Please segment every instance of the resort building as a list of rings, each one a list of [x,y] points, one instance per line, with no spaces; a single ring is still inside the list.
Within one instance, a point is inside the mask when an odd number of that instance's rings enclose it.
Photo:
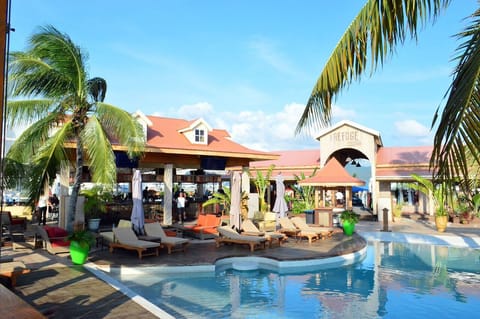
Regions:
[[[215,185],[213,191],[222,188],[223,182],[231,180],[234,171],[241,172],[241,190],[250,193],[249,216],[253,216],[258,206],[258,195],[252,193],[248,171],[255,176],[255,172],[265,174],[272,165],[271,184],[266,200],[273,207],[274,186],[276,176],[281,173],[286,186],[296,183],[298,176],[317,178],[322,175],[323,181],[314,185],[319,185],[316,192],[316,208],[332,207],[342,209],[351,207],[354,200],[361,198],[363,204],[382,220],[382,209],[388,209],[390,220],[392,210],[396,203],[401,204],[404,212],[432,213],[431,201],[408,187],[408,183],[413,182],[410,174],[415,173],[425,177],[429,177],[428,165],[432,147],[384,147],[380,134],[376,131],[349,121],[342,121],[325,130],[318,136],[319,148],[312,150],[300,150],[265,152],[252,150],[232,141],[227,131],[213,128],[204,120],[199,119],[191,121],[153,116],[147,116],[138,111],[134,115],[144,128],[146,139],[146,150],[142,158],[129,160],[120,145],[113,144],[116,156],[118,169],[118,183],[130,184],[132,177],[132,168],[142,169],[143,183],[158,183],[162,189],[150,190],[160,195],[160,199],[152,194],[152,199],[160,201],[164,224],[168,225],[172,224],[173,201],[176,187],[184,188],[188,185],[195,185],[192,213],[196,215],[204,210],[201,204],[205,199],[205,184]],[[59,196],[64,199],[60,214],[60,224],[67,224],[64,213],[69,180],[65,172],[60,179]],[[362,177],[354,172],[357,166],[369,171],[368,177]],[[335,193],[342,193],[344,200],[341,204],[335,200]],[[128,214],[131,210],[130,206],[123,204],[117,206]],[[89,181],[88,169],[85,169],[84,183]],[[342,165],[327,165],[333,159]],[[354,168],[348,174],[344,169]],[[360,188],[354,187],[366,184]]]
[[[391,212],[398,203],[404,213],[412,213],[433,214],[433,201],[422,194],[415,191],[407,186],[414,181],[410,174],[417,174],[426,178],[430,178],[429,163],[432,147],[428,146],[406,147],[385,147],[383,143],[379,132],[350,121],[341,121],[321,132],[317,138],[320,148],[311,150],[289,151],[275,151],[280,155],[278,159],[251,163],[250,168],[255,171],[265,174],[270,166],[275,165],[271,175],[272,180],[281,172],[286,184],[297,182],[296,177],[300,177],[303,172],[304,177],[316,176],[321,173],[324,167],[328,170],[337,169],[324,166],[333,158],[340,163],[356,178],[355,169],[361,167],[363,171],[368,167],[369,173],[364,179],[365,187],[359,189],[354,187],[351,181],[345,181],[342,186],[342,181],[334,176],[341,176],[343,172],[323,172],[324,175],[332,176],[331,180],[317,184],[322,191],[318,193],[317,206],[322,207],[334,205],[329,200],[335,198],[335,192],[341,192],[345,197],[345,203],[340,206],[347,209],[352,206],[353,197],[351,191],[357,189],[361,194],[363,205],[381,220],[383,219],[383,209],[388,209],[388,219],[392,218]]]
[[[139,168],[142,172],[142,182],[147,183],[157,183],[162,185],[160,201],[164,224],[168,225],[172,224],[172,207],[174,196],[174,186],[189,184],[197,184],[194,200],[198,200],[198,205],[191,205],[202,211],[201,204],[204,197],[203,186],[208,183],[217,185],[217,189],[222,187],[222,180],[230,178],[224,173],[234,171],[242,171],[242,190],[249,190],[248,168],[250,163],[254,161],[277,159],[278,155],[268,152],[252,150],[232,141],[228,133],[224,130],[212,128],[204,119],[198,119],[192,121],[154,116],[147,116],[140,112],[136,112],[133,116],[139,121],[145,131],[145,152],[142,158],[130,160],[124,151],[124,147],[112,142],[116,157],[117,171],[117,182],[129,184],[132,180],[132,168]],[[65,214],[69,185],[72,179],[72,172],[61,172],[59,180],[58,193],[61,199],[59,219],[60,225],[65,226],[67,222]],[[125,201],[115,207],[129,216],[132,207]],[[85,183],[91,181],[87,167],[82,178]],[[67,148],[75,148],[75,144],[71,143]],[[83,209],[77,206],[77,210]]]

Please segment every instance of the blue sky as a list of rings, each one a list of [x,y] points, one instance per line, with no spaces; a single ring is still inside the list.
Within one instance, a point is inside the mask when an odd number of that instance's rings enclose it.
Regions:
[[[310,149],[318,147],[317,132],[295,136],[294,130],[314,85],[332,51],[343,33],[363,5],[365,1],[294,1],[290,0],[200,1],[190,0],[178,1],[144,0],[140,1],[104,0],[65,1],[61,0],[12,0],[11,25],[15,29],[10,38],[10,51],[25,50],[29,36],[40,26],[50,24],[68,35],[89,54],[88,69],[91,77],[100,76],[108,81],[106,101],[131,112],[140,110],[146,114],[188,119],[204,118],[212,127],[226,129],[235,141],[253,149],[270,151],[276,150]],[[371,77],[367,74],[343,92],[335,102],[332,121],[350,120],[378,131],[385,146],[432,145],[431,121],[436,108],[444,102],[443,97],[451,81],[454,51],[459,44],[453,35],[462,30],[465,24],[462,20],[478,7],[477,0],[457,0],[441,15],[433,26],[429,24],[419,32],[418,41],[409,40]]]

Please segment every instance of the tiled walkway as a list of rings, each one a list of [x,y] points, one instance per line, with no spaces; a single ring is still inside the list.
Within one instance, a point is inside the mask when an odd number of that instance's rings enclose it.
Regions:
[[[18,245],[15,250],[8,247],[2,247],[2,255],[9,255],[24,262],[34,271],[18,278],[16,293],[33,306],[50,318],[155,318],[155,316],[106,283],[96,277],[81,266],[73,266],[67,256],[53,256],[40,249],[33,250],[23,245]],[[178,252],[168,255],[164,250],[159,257],[146,257],[140,261],[135,252],[119,250],[112,254],[106,249],[92,252],[89,260],[102,267],[139,266],[161,265],[166,266],[191,265],[210,265],[220,258],[239,256],[260,256],[280,260],[301,260],[334,256],[344,253],[356,251],[365,245],[365,240],[357,234],[352,237],[346,237],[338,233],[332,239],[314,242],[310,246],[307,241],[297,242],[291,239],[282,247],[269,248],[251,253],[248,248],[235,245],[228,245],[216,248],[213,241],[191,244],[186,253]],[[439,235],[430,223],[407,220],[389,225],[388,230],[394,234],[409,233],[429,235]],[[457,225],[449,227],[444,235],[462,239],[466,242],[478,242],[480,233],[479,225]],[[383,229],[383,224],[362,221],[357,226],[358,234],[378,232]]]

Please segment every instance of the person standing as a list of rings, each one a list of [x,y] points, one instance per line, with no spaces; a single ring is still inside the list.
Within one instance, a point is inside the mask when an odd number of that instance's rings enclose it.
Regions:
[[[37,207],[39,215],[39,225],[44,224],[42,225],[46,225],[47,206],[47,199],[45,195],[41,195],[38,201]]]
[[[177,214],[179,222],[183,223],[186,219],[185,204],[186,206],[186,197],[184,192],[180,192],[178,197],[177,200]]]
[[[144,203],[149,202],[149,192],[148,187],[145,187],[142,194],[143,196],[143,201]]]

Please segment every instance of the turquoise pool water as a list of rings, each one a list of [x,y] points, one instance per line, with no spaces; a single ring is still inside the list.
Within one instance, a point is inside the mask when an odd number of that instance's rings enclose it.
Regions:
[[[364,318],[477,318],[480,313],[480,250],[418,244],[375,242],[368,245],[366,257],[353,265],[325,269],[319,268],[301,272],[278,273],[265,270],[237,271],[224,266],[215,272],[201,271],[186,273],[165,273],[154,268],[139,270],[134,274],[112,271],[112,276],[134,291],[176,318]]]

